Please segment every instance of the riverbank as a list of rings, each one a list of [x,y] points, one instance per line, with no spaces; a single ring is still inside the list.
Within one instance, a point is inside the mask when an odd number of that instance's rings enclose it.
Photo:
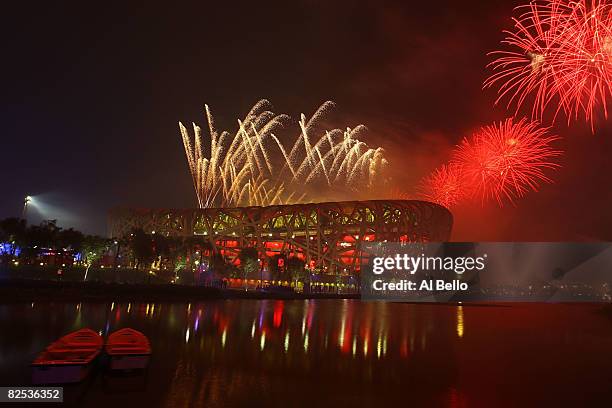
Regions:
[[[88,302],[105,301],[137,301],[141,302],[172,301],[193,301],[213,299],[282,299],[286,300],[295,299],[359,299],[359,294],[308,293],[304,294],[287,291],[267,291],[227,289],[208,287],[171,284],[139,284],[88,282],[37,280],[25,279],[9,279],[0,281],[0,302],[4,303],[13,302],[64,301]]]

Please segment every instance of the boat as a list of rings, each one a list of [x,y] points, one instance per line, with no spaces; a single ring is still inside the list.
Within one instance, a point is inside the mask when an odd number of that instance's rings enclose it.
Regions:
[[[88,376],[91,371],[96,358],[100,355],[103,345],[103,339],[99,334],[90,329],[82,329],[77,331],[67,334],[51,344],[43,351],[38,355],[31,365],[32,369],[32,379],[35,384],[59,384],[80,382]]]
[[[112,370],[134,370],[145,369],[148,365],[152,351],[148,338],[142,333],[136,330],[129,328],[124,328],[110,334],[105,345],[105,351],[109,358],[109,368]]]

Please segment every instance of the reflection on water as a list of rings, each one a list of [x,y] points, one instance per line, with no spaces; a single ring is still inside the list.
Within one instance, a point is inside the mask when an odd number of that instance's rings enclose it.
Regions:
[[[516,305],[496,307],[402,304],[393,303],[325,300],[288,301],[272,300],[229,300],[197,303],[39,303],[0,306],[0,385],[27,385],[29,380],[28,362],[51,341],[72,330],[89,327],[105,335],[119,328],[134,327],[149,336],[154,350],[150,370],[136,388],[115,387],[119,379],[100,374],[88,383],[67,389],[67,396],[93,407],[128,401],[143,402],[153,406],[204,406],[247,405],[288,406],[311,405],[358,406],[394,402],[455,406],[513,406],[527,398],[532,402],[569,401],[568,390],[587,392],[594,398],[610,397],[609,362],[612,356],[612,331],[609,319],[595,305]]]
[[[459,337],[463,337],[464,332],[463,311],[463,307],[462,305],[458,305],[456,309],[457,313],[457,319],[456,328],[457,334]]]

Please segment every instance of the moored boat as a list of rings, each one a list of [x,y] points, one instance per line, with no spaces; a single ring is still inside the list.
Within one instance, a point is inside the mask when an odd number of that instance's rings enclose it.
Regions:
[[[99,334],[90,329],[83,329],[67,334],[51,344],[43,351],[38,355],[31,365],[32,369],[32,379],[35,384],[68,383],[80,382],[89,374],[96,359],[101,352],[103,344],[103,339]]]
[[[111,370],[135,370],[147,368],[152,351],[148,338],[139,331],[129,328],[124,328],[110,334],[105,345],[105,351],[109,358],[109,366]]]

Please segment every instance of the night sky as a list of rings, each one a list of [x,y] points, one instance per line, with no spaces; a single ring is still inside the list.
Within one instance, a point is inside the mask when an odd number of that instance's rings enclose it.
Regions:
[[[270,100],[278,113],[310,115],[325,100],[334,100],[338,106],[329,119],[336,126],[367,125],[370,131],[364,141],[385,147],[396,182],[410,193],[420,178],[448,159],[450,148],[475,128],[509,116],[504,106],[494,107],[495,90],[481,90],[486,74],[487,52],[497,48],[517,1],[444,2],[376,1],[301,1],[281,2],[199,2],[195,3],[155,2],[121,4],[49,2],[14,4],[3,9],[2,40],[3,45],[0,167],[2,178],[0,193],[0,217],[20,215],[24,195],[33,195],[60,224],[105,235],[107,209],[117,205],[148,207],[192,207],[197,205],[176,122],[205,124],[202,105],[209,104],[221,129],[235,129],[236,123],[260,97]],[[610,187],[612,140],[611,126],[600,116],[595,136],[581,120],[568,127],[562,119],[553,129],[564,139],[556,146],[565,150],[562,169],[552,175],[556,182],[503,209],[477,204],[456,209],[454,240],[612,240],[612,195]]]

